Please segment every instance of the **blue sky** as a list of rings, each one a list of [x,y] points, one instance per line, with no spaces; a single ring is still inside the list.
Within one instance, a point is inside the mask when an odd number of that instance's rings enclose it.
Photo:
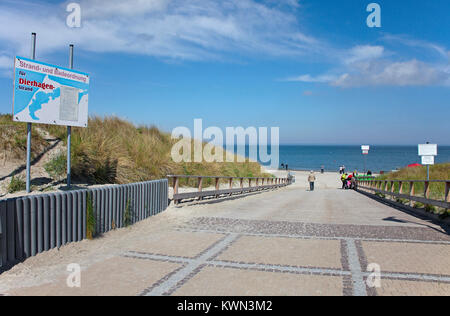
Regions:
[[[33,1],[23,0],[1,0],[0,8],[0,113],[10,113],[12,105],[12,64],[14,55],[30,56],[30,32],[38,32],[37,60],[67,67],[69,43],[75,44],[75,69],[91,74],[90,113],[100,115],[118,115],[139,124],[155,125],[168,132],[178,126],[192,127],[194,118],[203,118],[203,126],[255,126],[280,127],[281,144],[415,144],[427,141],[450,145],[450,34],[450,1],[380,1],[382,28],[369,28],[366,23],[368,4],[375,1],[351,0],[338,1],[328,0],[223,0],[128,0]],[[80,3],[82,11],[82,28],[66,27],[66,7],[69,2]]]

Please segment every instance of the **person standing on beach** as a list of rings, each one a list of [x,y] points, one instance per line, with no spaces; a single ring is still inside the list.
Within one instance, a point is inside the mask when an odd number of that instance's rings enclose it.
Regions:
[[[342,176],[343,172],[343,168],[344,167],[340,166],[339,171],[339,172]]]
[[[313,170],[311,170],[311,172],[308,178],[308,180],[310,184],[310,191],[314,191],[314,186],[316,179],[315,175]]]
[[[341,177],[342,185],[342,189],[345,189],[346,182],[347,178],[347,176],[344,172]]]

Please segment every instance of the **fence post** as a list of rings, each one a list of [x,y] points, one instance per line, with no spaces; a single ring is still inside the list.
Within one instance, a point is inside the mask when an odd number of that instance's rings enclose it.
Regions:
[[[200,176],[198,179],[198,192],[202,192],[203,180],[202,176],[201,178]],[[198,200],[202,200],[202,198],[203,197],[199,196]]]
[[[217,192],[220,188],[220,178],[215,178],[215,189]],[[216,196],[216,198],[220,196],[216,194],[215,198]]]
[[[174,177],[173,186],[173,191],[174,197],[177,193],[178,194],[179,183],[179,179],[178,177]],[[174,203],[177,204],[179,203],[179,201],[174,199]]]
[[[447,181],[446,184],[445,197],[445,201],[450,203],[450,181]]]
[[[410,190],[409,194],[411,197],[414,196],[415,192],[414,187],[414,182],[412,181],[410,181]],[[414,201],[412,200],[410,200],[410,205],[411,207],[414,206]]]
[[[424,197],[428,199],[429,199],[430,193],[430,183],[429,181],[425,181],[424,184]]]
[[[215,178],[215,190],[218,191],[219,189],[219,184],[220,178]]]
[[[393,181],[391,181],[391,193],[395,193],[395,182]],[[394,200],[395,200],[395,196],[393,195],[391,195],[391,199]]]

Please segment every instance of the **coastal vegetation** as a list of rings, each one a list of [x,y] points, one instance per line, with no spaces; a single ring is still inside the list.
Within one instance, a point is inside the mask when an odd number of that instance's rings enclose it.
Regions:
[[[422,180],[422,181],[427,179],[427,168],[424,166],[418,166],[416,167],[412,167],[404,168],[398,171],[382,175],[376,178],[379,180],[404,180],[403,187],[403,192],[408,193],[410,190],[410,183],[407,181]],[[430,180],[450,180],[450,163],[443,163],[430,166]],[[437,200],[445,200],[445,191],[446,185],[442,182],[430,182],[429,188],[430,192],[430,198]],[[415,202],[413,207],[424,209],[429,212],[438,214],[444,217],[450,216],[449,210],[442,209],[429,205],[424,205],[421,203]],[[424,182],[418,182],[413,184],[415,193],[417,195],[423,195],[424,189]],[[397,199],[397,202],[405,204],[409,204],[409,201],[402,199]],[[399,190],[398,183],[396,183],[394,189],[396,193]]]
[[[8,115],[0,115],[0,157],[4,165],[7,161],[16,160],[22,160],[26,159],[27,141],[27,124],[23,123],[15,122],[12,119],[12,115],[6,114]],[[41,153],[48,144],[48,141],[36,131],[36,124],[32,129],[32,144],[31,153],[32,159]]]
[[[171,149],[176,142],[169,133],[165,133],[153,126],[137,126],[125,120],[115,117],[91,117],[87,128],[72,128],[72,151],[71,155],[72,167],[72,177],[77,183],[98,184],[122,184],[163,178],[170,174],[217,176],[255,177],[264,176],[258,163],[250,161],[227,163],[209,163],[205,162],[199,163],[187,162],[175,163],[171,157]],[[1,128],[0,146],[6,149],[11,153],[6,159],[13,155],[15,159],[25,159],[26,147],[26,123],[13,123],[10,115],[2,115],[0,119],[0,125],[14,125],[15,129]],[[52,158],[45,166],[47,173],[58,181],[65,176],[65,154],[63,153]],[[58,139],[66,146],[67,136],[67,127],[50,125],[39,125],[39,129]],[[46,140],[33,130],[33,155],[39,154],[46,147]],[[186,182],[180,184],[185,185],[190,184]]]
[[[377,180],[402,180],[406,181],[423,180],[427,180],[427,172],[426,167],[422,166],[410,168],[404,168],[398,171],[385,174],[378,177]],[[437,164],[430,167],[430,180],[450,180],[450,163],[446,163],[442,164]],[[434,183],[433,181],[430,185],[430,198],[437,199],[443,199],[445,194],[445,183]],[[416,193],[423,192],[424,188],[424,184],[419,182],[420,183],[416,183],[414,188]],[[408,182],[404,182],[404,192],[409,192],[410,187]],[[397,186],[395,189],[398,190]]]
[[[380,176],[379,179],[382,180],[425,180],[427,176],[427,168],[424,166],[419,166],[415,167],[410,167],[401,169],[395,172],[388,173]],[[443,163],[430,166],[430,180],[450,180],[450,163]]]

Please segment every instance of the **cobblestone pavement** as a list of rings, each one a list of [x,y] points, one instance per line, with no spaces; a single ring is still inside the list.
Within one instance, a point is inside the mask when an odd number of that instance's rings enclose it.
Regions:
[[[97,254],[88,248],[95,245],[88,243],[72,246],[79,247],[78,258],[82,265],[82,288],[67,288],[67,271],[56,271],[64,265],[51,265],[46,268],[56,272],[38,282],[30,282],[25,278],[37,275],[38,268],[29,268],[26,264],[0,276],[0,286],[3,281],[10,285],[2,293],[13,295],[199,295],[244,295],[334,295],[338,296],[395,295],[450,295],[450,230],[446,227],[403,212],[379,203],[355,192],[342,191],[332,186],[317,192],[307,192],[299,185],[280,190],[221,202],[208,201],[196,205],[172,207],[165,213],[141,223],[148,229],[145,233],[130,231],[116,238],[117,231],[104,238],[116,244],[115,251],[104,248],[110,256],[90,262],[83,259]],[[376,274],[372,268],[380,268],[380,279]],[[45,262],[46,254],[42,254],[41,261]],[[69,257],[65,262],[76,259]]]

